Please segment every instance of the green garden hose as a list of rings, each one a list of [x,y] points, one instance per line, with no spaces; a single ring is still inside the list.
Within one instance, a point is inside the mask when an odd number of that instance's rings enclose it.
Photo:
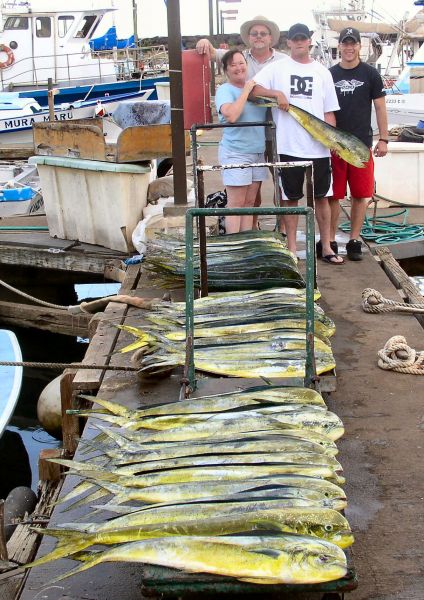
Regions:
[[[408,208],[375,217],[365,217],[364,224],[361,230],[361,236],[366,240],[372,241],[377,244],[392,244],[400,242],[424,240],[424,225],[417,224],[413,225],[408,225],[407,220],[409,213]],[[339,228],[345,232],[349,232],[351,226],[350,221],[340,223]],[[403,216],[401,222],[394,222],[390,220],[401,216]]]

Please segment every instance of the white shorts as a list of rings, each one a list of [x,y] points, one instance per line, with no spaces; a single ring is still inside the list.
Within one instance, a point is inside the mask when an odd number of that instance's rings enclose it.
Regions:
[[[233,186],[244,186],[249,185],[253,182],[258,181],[265,181],[268,177],[268,167],[253,167],[240,169],[235,168],[222,171],[222,179],[224,185]],[[218,158],[220,165],[240,164],[265,163],[264,153],[252,153],[248,154],[233,152],[219,145]]]

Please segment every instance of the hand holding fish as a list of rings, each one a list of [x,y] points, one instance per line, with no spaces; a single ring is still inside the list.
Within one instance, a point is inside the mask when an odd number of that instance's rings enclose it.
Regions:
[[[246,81],[245,85],[244,86],[244,91],[250,93],[257,84],[256,83],[253,79]]]
[[[275,97],[275,99],[277,103],[279,109],[286,111],[288,111],[290,105],[288,100],[284,93],[278,91]]]
[[[376,157],[383,157],[387,155],[388,149],[388,142],[384,140],[380,139],[375,146],[373,152]]]

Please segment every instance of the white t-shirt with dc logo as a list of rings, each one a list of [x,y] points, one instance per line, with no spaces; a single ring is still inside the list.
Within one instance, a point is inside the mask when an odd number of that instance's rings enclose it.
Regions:
[[[290,59],[279,61],[264,67],[255,77],[256,83],[268,89],[282,91],[290,103],[306,111],[323,120],[325,113],[338,110],[339,106],[335,89],[331,74],[324,66],[315,61],[304,64]],[[277,153],[303,158],[322,158],[330,155],[329,150],[316,140],[288,113],[274,107],[272,111],[277,130]]]

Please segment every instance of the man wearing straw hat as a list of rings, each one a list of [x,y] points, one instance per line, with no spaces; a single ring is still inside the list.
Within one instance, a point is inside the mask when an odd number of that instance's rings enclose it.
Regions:
[[[287,55],[274,49],[273,46],[278,44],[280,37],[280,30],[277,24],[267,19],[266,17],[258,15],[254,18],[242,24],[240,30],[240,35],[247,48],[244,52],[248,67],[248,78],[251,79],[265,66],[273,62],[287,57]],[[220,61],[226,50],[222,49],[215,49],[207,38],[203,38],[198,41],[196,45],[196,49],[199,54],[207,54],[211,60]]]

